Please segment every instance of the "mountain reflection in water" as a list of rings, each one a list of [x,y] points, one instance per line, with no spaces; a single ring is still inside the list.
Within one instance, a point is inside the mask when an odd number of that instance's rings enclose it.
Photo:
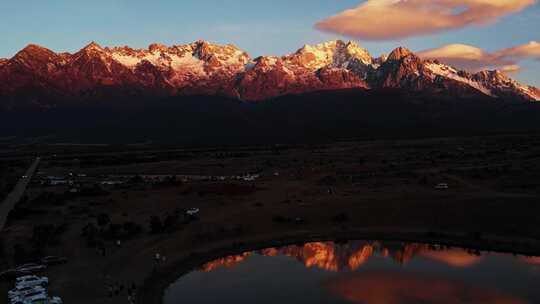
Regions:
[[[472,303],[515,304],[540,303],[540,258],[491,253],[435,245],[395,242],[350,241],[345,243],[317,242],[259,250],[225,257],[206,263],[197,270],[182,277],[168,288],[165,294],[164,303],[169,304],[185,302],[194,303],[216,303],[216,298],[221,303],[319,303],[406,304],[429,304]]]
[[[219,267],[232,267],[242,262],[254,254],[259,254],[265,256],[288,256],[293,257],[307,267],[316,267],[330,271],[355,270],[367,262],[372,255],[377,254],[381,256],[390,258],[400,264],[406,264],[417,256],[441,262],[454,267],[465,267],[473,265],[481,261],[482,257],[476,251],[468,251],[461,249],[447,248],[443,246],[412,243],[391,243],[353,241],[345,243],[323,242],[314,242],[301,245],[294,245],[277,248],[270,248],[217,259],[202,266],[200,270],[211,271]]]
[[[364,273],[348,275],[331,280],[327,285],[328,289],[352,303],[387,304],[407,304],[430,303],[445,304],[468,303],[511,304],[526,304],[526,301],[506,295],[501,294],[498,290],[467,285],[461,282],[438,278],[426,277],[416,274],[407,274],[388,272],[368,272]]]

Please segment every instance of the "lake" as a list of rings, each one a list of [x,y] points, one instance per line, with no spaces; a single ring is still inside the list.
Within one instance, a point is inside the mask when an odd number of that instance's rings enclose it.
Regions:
[[[254,251],[226,257],[212,261],[181,277],[165,291],[164,304],[193,303],[226,303],[245,304],[278,303],[315,304],[319,303],[406,304],[420,304],[480,303],[511,304],[540,303],[540,258],[485,252],[427,244],[378,241],[351,241],[347,242],[315,242]]]

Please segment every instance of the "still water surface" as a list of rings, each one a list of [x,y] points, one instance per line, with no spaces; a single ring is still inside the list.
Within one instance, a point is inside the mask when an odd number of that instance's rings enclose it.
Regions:
[[[512,304],[540,303],[540,258],[517,256],[507,254],[480,252],[463,249],[413,243],[360,241],[350,241],[345,243],[317,242],[260,250],[222,258],[208,263],[196,270],[181,277],[165,291],[164,304],[193,303],[233,303],[237,304],[274,303],[318,304],[322,303],[343,304],[347,303],[370,304],[426,304],[475,303]]]

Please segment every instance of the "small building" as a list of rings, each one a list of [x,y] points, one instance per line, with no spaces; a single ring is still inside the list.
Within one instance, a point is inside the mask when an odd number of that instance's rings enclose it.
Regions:
[[[435,188],[435,189],[442,190],[449,189],[449,185],[446,183],[440,183],[436,185]]]

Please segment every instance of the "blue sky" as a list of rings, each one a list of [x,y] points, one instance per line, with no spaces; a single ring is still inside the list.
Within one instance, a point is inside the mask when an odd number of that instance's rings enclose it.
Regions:
[[[84,1],[62,0],[1,0],[0,5],[0,58],[9,58],[29,43],[36,43],[57,51],[75,51],[93,40],[104,46],[126,45],[144,48],[150,43],[181,44],[200,39],[208,40],[217,43],[232,43],[245,50],[252,56],[265,55],[280,55],[294,51],[306,43],[311,44],[337,38],[350,39],[338,35],[321,32],[313,28],[316,22],[363,3],[359,0],[284,0],[262,1],[232,0],[207,0],[203,1],[171,0],[106,0]],[[491,51],[526,43],[532,40],[540,41],[540,4],[535,4],[519,13],[503,17],[493,24],[480,27],[474,27],[406,39],[381,42],[357,41],[374,55],[388,52],[396,46],[403,45],[415,51],[433,48],[452,43],[465,43]],[[525,69],[512,77],[524,82],[540,86],[540,62],[531,59],[520,63]]]

